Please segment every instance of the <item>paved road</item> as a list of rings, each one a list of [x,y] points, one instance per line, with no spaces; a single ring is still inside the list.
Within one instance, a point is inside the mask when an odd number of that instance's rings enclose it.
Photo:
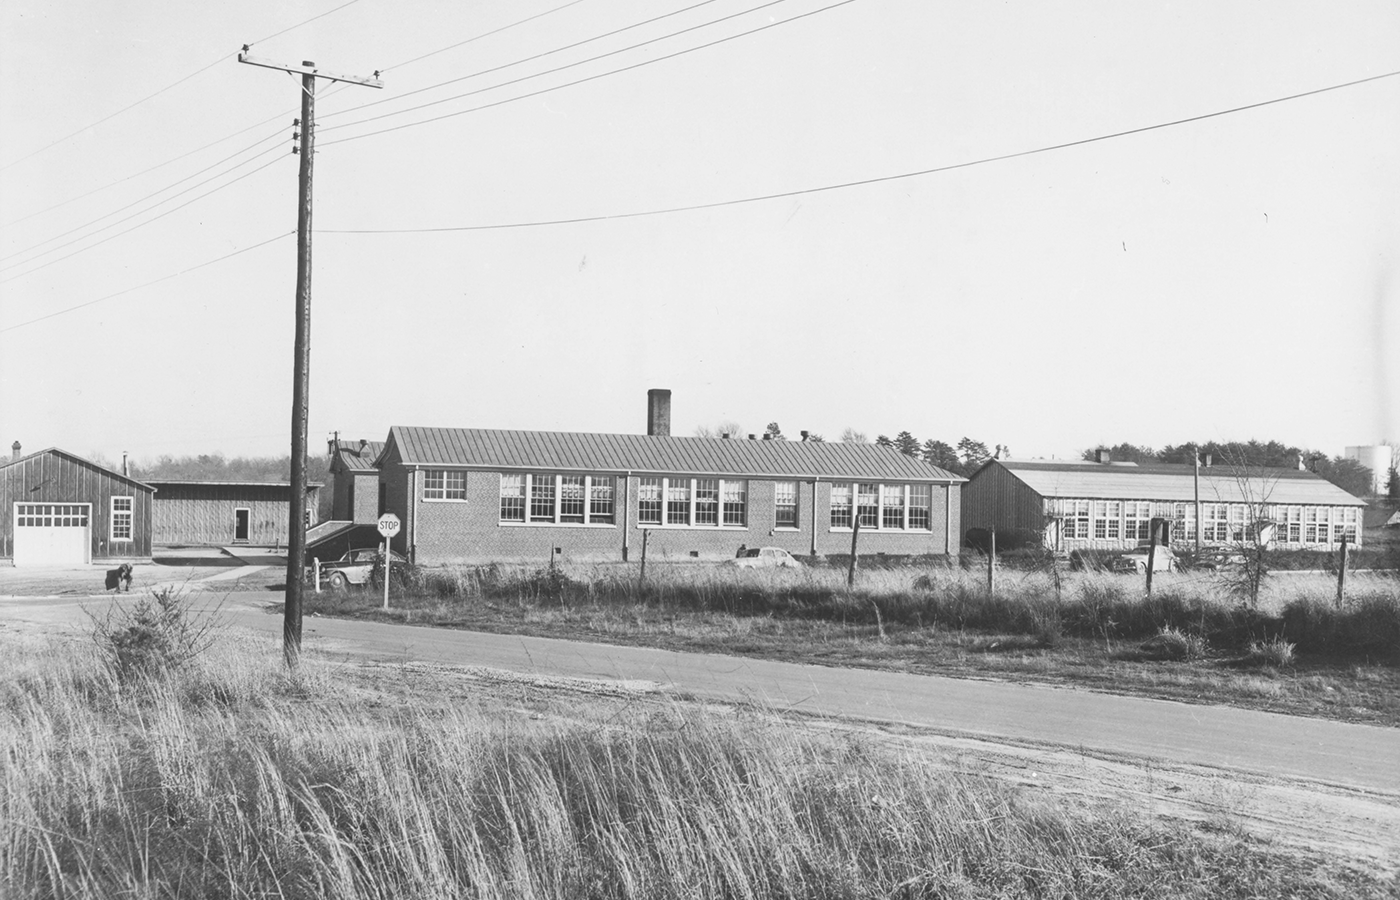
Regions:
[[[304,624],[307,650],[363,659],[406,660],[478,666],[558,676],[655,682],[662,688],[707,699],[750,699],[782,709],[903,724],[1002,740],[1054,745],[1100,754],[1124,755],[1175,764],[1209,766],[1334,784],[1392,795],[1400,802],[1400,730],[1236,709],[1117,696],[1067,689],[794,664],[733,657],[311,617]],[[58,625],[83,621],[79,600],[10,600],[0,603],[0,618]],[[280,638],[281,618],[265,611],[273,596],[265,592],[230,595],[223,610],[230,622]]]

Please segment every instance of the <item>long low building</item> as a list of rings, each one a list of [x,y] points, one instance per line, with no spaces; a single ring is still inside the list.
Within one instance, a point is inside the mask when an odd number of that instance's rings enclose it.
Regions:
[[[1040,535],[1044,546],[1061,551],[1080,549],[1130,549],[1147,540],[1152,518],[1170,521],[1173,542],[1190,542],[1196,538],[1198,498],[1202,543],[1215,546],[1243,543],[1254,533],[1279,548],[1333,548],[1345,537],[1353,545],[1361,544],[1363,501],[1311,472],[1288,469],[1239,469],[1226,466],[1196,467],[1184,465],[1114,462],[1102,453],[1098,461],[1034,460],[991,460],[974,473],[962,489],[963,534],[975,528]]]
[[[855,522],[859,521],[858,554],[918,555],[958,553],[960,477],[895,450],[877,445],[669,436],[669,391],[663,402],[649,404],[648,434],[602,434],[392,426],[376,464],[384,490],[384,507],[403,521],[393,547],[419,564],[469,563],[502,560],[547,560],[556,552],[581,561],[639,559],[645,544],[649,559],[732,558],[740,547],[775,546],[797,555],[850,553]]]
[[[148,482],[154,489],[152,540],[157,545],[238,545],[285,546],[289,537],[288,524],[291,490],[289,482],[154,480]],[[307,486],[307,508],[306,529],[316,525],[317,502],[321,485],[313,482]]]

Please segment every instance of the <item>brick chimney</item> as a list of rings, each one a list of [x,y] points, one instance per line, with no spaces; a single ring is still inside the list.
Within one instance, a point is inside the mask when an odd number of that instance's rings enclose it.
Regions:
[[[647,436],[670,436],[671,418],[671,391],[667,389],[650,389],[648,393]]]
[[[1096,454],[1097,462],[1101,464],[1108,464],[1112,462],[1110,449],[1101,447],[1097,449]]]
[[[18,460],[22,454],[22,447],[20,442],[17,439],[12,445],[12,460]]]

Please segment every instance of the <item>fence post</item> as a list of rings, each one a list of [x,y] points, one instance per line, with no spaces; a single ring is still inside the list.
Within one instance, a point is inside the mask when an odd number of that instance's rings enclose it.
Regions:
[[[647,550],[649,534],[649,529],[643,529],[643,541],[639,581],[639,590],[643,587],[645,579],[645,573],[647,557]]]
[[[1343,534],[1340,549],[1340,562],[1337,588],[1336,605],[1339,609],[1344,605],[1346,573],[1348,562],[1349,550],[1349,546],[1346,534]]]
[[[849,591],[853,586],[855,573],[857,566],[857,553],[858,537],[860,526],[860,520],[859,507],[857,502],[855,509],[855,513],[853,524],[850,560],[848,566],[847,586]]]
[[[1155,566],[1156,530],[1155,526],[1151,527],[1146,570],[1146,595],[1150,600],[1152,593],[1153,577]]]
[[[320,562],[319,557],[314,558],[314,575],[315,593],[320,593],[321,591]]]
[[[995,527],[990,530],[990,541],[988,557],[988,568],[987,572],[988,596],[994,596],[995,592],[995,568],[996,546],[996,536]]]

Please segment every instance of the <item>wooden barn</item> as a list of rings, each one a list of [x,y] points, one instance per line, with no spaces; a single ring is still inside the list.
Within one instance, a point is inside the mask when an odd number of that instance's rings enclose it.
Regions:
[[[11,458],[0,465],[0,559],[16,566],[68,565],[150,560],[153,487],[61,449],[50,448],[25,456],[16,441]]]
[[[150,483],[156,490],[153,519],[152,540],[159,545],[209,545],[220,546],[240,544],[272,546],[285,546],[289,536],[288,526],[291,486],[286,482],[228,482],[155,480]],[[316,511],[321,483],[312,483],[307,489],[308,528],[316,524]]]

